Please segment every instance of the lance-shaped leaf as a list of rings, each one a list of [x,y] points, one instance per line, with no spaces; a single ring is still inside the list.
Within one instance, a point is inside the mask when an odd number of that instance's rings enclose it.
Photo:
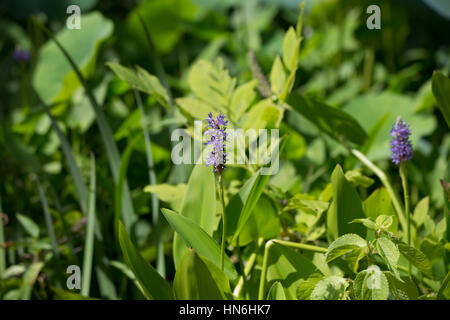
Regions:
[[[286,103],[291,106],[294,111],[300,114],[317,126],[319,129],[333,138],[339,141],[343,138],[357,144],[363,144],[367,138],[367,134],[357,121],[353,117],[339,109],[332,107],[296,92],[292,92],[287,99]]]
[[[399,243],[398,248],[401,254],[406,258],[418,269],[427,276],[431,278],[433,278],[432,271],[432,266],[430,262],[423,252],[415,248],[403,243]]]
[[[140,254],[134,246],[130,239],[128,234],[122,222],[119,221],[119,230],[118,234],[120,246],[127,264],[131,269],[144,292],[143,293],[148,299],[163,300],[167,300],[172,299],[172,291],[167,281],[159,275],[159,274]]]
[[[172,227],[184,240],[187,246],[192,248],[200,255],[210,260],[219,267],[220,265],[220,258],[221,252],[217,243],[195,222],[193,220],[186,217],[171,210],[165,209],[163,207],[162,211],[167,220]],[[230,280],[234,280],[238,275],[234,267],[229,258],[225,256],[224,270],[226,275],[228,276]]]
[[[213,263],[207,259],[198,255],[194,250],[187,250],[181,260],[175,276],[173,289],[175,299],[184,300],[221,300],[233,298],[229,284],[229,281],[225,274]]]
[[[216,229],[218,220],[216,214],[216,202],[215,179],[211,169],[201,164],[197,164],[194,168],[189,179],[187,189],[185,193],[180,214],[191,219],[209,235],[212,236],[214,230]],[[178,234],[175,234],[173,246],[173,255],[176,268],[179,262],[186,252],[187,248],[182,238],[180,238]]]
[[[438,105],[446,121],[448,126],[450,127],[450,79],[442,74],[440,71],[434,71],[432,78],[432,90],[435,97]]]

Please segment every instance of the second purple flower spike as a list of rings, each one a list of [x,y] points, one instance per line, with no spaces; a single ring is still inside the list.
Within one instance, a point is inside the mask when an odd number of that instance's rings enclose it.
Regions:
[[[225,169],[226,157],[225,149],[227,133],[226,132],[226,127],[229,121],[225,121],[225,116],[220,112],[215,120],[211,112],[210,112],[207,119],[204,120],[208,122],[208,125],[204,128],[206,129],[205,134],[210,136],[210,140],[203,144],[208,145],[212,144],[212,150],[209,156],[206,160],[206,166],[214,165],[213,172],[221,173]]]
[[[402,162],[409,161],[413,156],[413,151],[412,144],[410,140],[411,131],[408,124],[399,117],[390,132],[391,138],[391,156],[392,162],[398,165]]]

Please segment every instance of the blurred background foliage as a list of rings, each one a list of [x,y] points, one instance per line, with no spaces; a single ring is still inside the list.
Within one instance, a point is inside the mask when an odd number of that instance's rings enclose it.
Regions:
[[[153,190],[161,201],[175,208],[180,206],[192,165],[174,166],[170,159],[171,147],[170,135],[173,128],[189,126],[190,119],[174,106],[174,100],[190,93],[189,73],[193,64],[201,59],[213,62],[219,57],[239,85],[253,79],[247,52],[253,51],[264,74],[268,77],[275,56],[282,53],[284,35],[289,26],[297,24],[299,0],[103,0],[65,1],[1,0],[0,6],[0,108],[0,183],[1,207],[9,219],[4,229],[8,264],[21,266],[32,261],[31,278],[44,268],[34,289],[35,298],[48,298],[46,279],[54,277],[63,283],[65,275],[54,275],[60,268],[54,260],[45,265],[37,263],[46,259],[44,254],[51,250],[47,235],[40,235],[33,224],[44,225],[43,204],[35,177],[39,177],[63,255],[71,262],[81,259],[84,243],[85,219],[78,205],[77,194],[58,137],[46,112],[33,93],[34,88],[50,109],[71,146],[84,181],[90,180],[90,152],[96,157],[97,210],[104,243],[114,243],[114,185],[95,113],[75,73],[58,49],[32,21],[32,16],[48,27],[64,45],[85,77],[105,115],[121,154],[141,133],[141,118],[133,92],[127,83],[116,76],[104,63],[114,60],[125,66],[139,65],[158,77],[168,91],[170,108],[163,106],[154,96],[144,99],[145,115],[152,141],[151,149],[159,188]],[[429,195],[431,217],[442,212],[444,204],[439,180],[447,169],[450,153],[450,134],[431,91],[431,77],[434,70],[450,71],[450,4],[444,0],[307,0],[305,7],[304,34],[294,88],[299,92],[346,111],[357,120],[371,138],[360,148],[383,169],[394,170],[389,158],[389,130],[399,113],[411,125],[416,155],[410,166],[412,204]],[[269,180],[283,195],[306,193],[317,196],[329,184],[331,172],[337,163],[343,163],[345,171],[360,167],[340,144],[319,132],[309,121],[294,112],[287,112],[281,130],[290,133],[282,158],[280,172]],[[148,183],[146,153],[143,138],[134,144],[128,167],[127,177],[135,213],[140,216],[133,225],[133,239],[148,262],[156,259],[155,237],[151,221],[150,193],[143,190]],[[143,297],[124,280],[114,284],[115,289],[92,287],[93,296],[134,298]],[[68,4],[77,4],[82,8],[81,30],[65,29]],[[381,7],[381,30],[368,30],[366,7],[375,3]],[[236,193],[247,173],[237,168],[226,173],[230,195]],[[109,272],[118,274],[126,268],[119,260],[115,245],[103,247],[111,265]],[[163,220],[162,231],[166,254],[170,256],[172,231]],[[16,62],[12,54],[19,48],[30,51],[30,62]],[[20,291],[2,290],[5,298],[27,293],[22,284]],[[147,25],[152,45],[148,42],[137,13],[138,11]],[[166,259],[168,278],[174,277],[171,259]],[[4,286],[15,288],[21,280],[14,278]],[[368,195],[379,185],[360,190]],[[266,207],[263,202],[273,202],[264,196],[258,206]],[[9,273],[23,274],[24,269],[19,267]],[[64,228],[70,230],[71,249]],[[24,222],[17,212],[33,220]],[[262,232],[268,237],[274,236],[272,230]]]

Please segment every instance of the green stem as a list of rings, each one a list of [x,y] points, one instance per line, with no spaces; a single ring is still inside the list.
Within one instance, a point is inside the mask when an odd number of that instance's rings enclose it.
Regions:
[[[222,233],[221,254],[221,270],[224,271],[224,261],[225,253],[226,233],[226,224],[227,226],[226,217],[225,207],[224,196],[224,191],[223,184],[222,175],[223,174],[219,173],[218,178],[218,185],[219,197],[221,202],[222,208]]]
[[[156,194],[152,193],[151,197],[152,211],[152,220],[155,230],[156,243],[157,251],[157,270],[163,278],[166,274],[165,269],[165,261],[163,243],[160,230],[161,228],[159,218],[159,200]],[[143,131],[146,150],[149,179],[150,185],[156,185],[157,183],[156,174],[154,168],[154,164],[151,147],[151,141],[147,126],[144,109],[142,103],[141,96],[135,88],[134,92],[139,110],[141,115],[141,124]]]
[[[266,243],[264,252],[263,263],[260,281],[258,296],[258,300],[264,300],[264,295],[266,279],[268,264],[268,260],[270,252],[270,249],[273,245],[275,243],[288,247],[314,252],[321,253],[326,253],[328,249],[321,247],[315,246],[302,243],[298,243],[287,241],[275,239],[274,240],[270,240]]]
[[[405,207],[405,212],[407,224],[406,232],[407,240],[408,245],[411,246],[411,233],[410,212],[410,203],[408,187],[407,174],[406,163],[403,161],[401,161],[399,169],[402,182],[402,186],[403,190]],[[408,262],[408,273],[411,278],[411,264],[412,263]]]
[[[349,149],[353,155],[357,158],[365,165],[375,173],[383,184],[387,190],[391,197],[392,202],[398,217],[399,221],[402,226],[403,230],[407,230],[407,225],[402,205],[388,178],[385,173],[372,162],[364,155],[356,149]]]
[[[4,243],[4,230],[3,226],[4,222],[2,215],[3,213],[2,208],[1,193],[0,195],[0,278],[1,278],[6,268],[6,253],[5,255],[6,249],[3,247]]]
[[[256,261],[257,253],[264,240],[263,238],[259,238],[257,243],[257,247],[253,253],[250,256],[244,269],[244,274],[239,278],[238,282],[233,291],[233,295],[238,298],[241,292],[246,278],[250,273]]]

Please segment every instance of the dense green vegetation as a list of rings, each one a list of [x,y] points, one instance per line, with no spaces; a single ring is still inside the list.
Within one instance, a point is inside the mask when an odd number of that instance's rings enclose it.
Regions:
[[[321,300],[450,299],[450,78],[449,5],[444,1],[365,1],[231,0],[63,1],[36,1],[25,6],[26,1],[14,0],[0,6],[0,63],[2,84],[0,94],[0,299],[276,299]],[[196,143],[196,120],[202,121],[203,133],[209,116],[212,127],[232,129],[277,130],[263,145],[272,149],[271,169],[261,154],[256,163],[224,163],[226,169],[205,162],[184,164],[173,160],[179,154],[180,128],[185,139]],[[76,2],[82,7],[80,30],[66,27],[67,6]],[[375,3],[381,8],[381,29],[368,29],[366,8]],[[212,129],[215,162],[222,146],[217,140],[224,133]],[[255,137],[244,141],[247,158]],[[229,159],[236,151],[231,147],[225,147]]]

